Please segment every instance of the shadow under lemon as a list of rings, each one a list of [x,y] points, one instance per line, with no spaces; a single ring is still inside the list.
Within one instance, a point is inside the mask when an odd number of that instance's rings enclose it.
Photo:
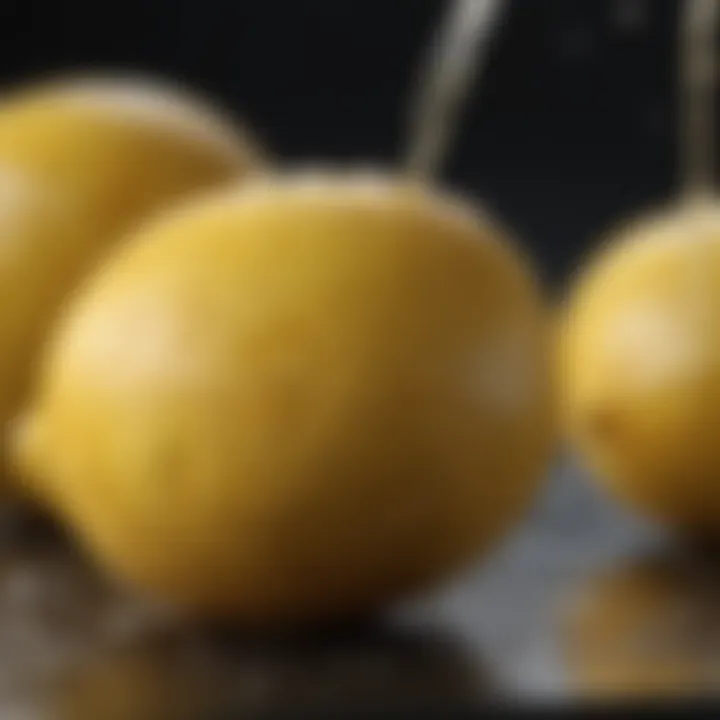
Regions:
[[[0,710],[19,700],[58,718],[91,719],[198,718],[214,713],[297,710],[342,712],[352,708],[391,710],[477,705],[493,691],[483,660],[453,637],[431,628],[399,627],[376,617],[340,625],[275,636],[246,635],[220,627],[201,626],[112,587],[69,544],[42,527],[39,532],[28,531],[0,551]]]

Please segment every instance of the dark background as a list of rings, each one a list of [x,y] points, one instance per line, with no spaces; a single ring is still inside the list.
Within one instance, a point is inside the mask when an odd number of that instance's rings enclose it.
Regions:
[[[444,179],[487,200],[521,236],[547,277],[559,284],[601,231],[621,216],[668,196],[676,187],[675,99],[677,0],[514,0],[495,44],[487,72],[473,97]],[[130,2],[39,2],[4,0],[0,6],[0,81],[6,83],[54,70],[103,67],[148,71],[178,77],[210,94],[252,124],[276,154],[293,161],[317,159],[396,161],[404,145],[405,105],[420,58],[443,11],[442,0],[149,0]]]

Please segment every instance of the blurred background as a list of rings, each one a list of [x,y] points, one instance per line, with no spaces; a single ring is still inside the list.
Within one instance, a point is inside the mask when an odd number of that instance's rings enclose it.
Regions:
[[[618,218],[667,196],[674,189],[675,167],[674,120],[677,0],[513,0],[492,52],[487,72],[474,92],[447,168],[446,180],[487,199],[521,235],[549,279],[558,284],[600,232]],[[420,59],[444,10],[442,0],[275,0],[231,2],[227,0],[132,0],[102,3],[5,0],[0,7],[0,81],[6,82],[52,70],[93,67],[126,68],[176,76],[201,89],[253,124],[279,156],[295,161],[324,159],[394,162],[405,146],[406,104]]]

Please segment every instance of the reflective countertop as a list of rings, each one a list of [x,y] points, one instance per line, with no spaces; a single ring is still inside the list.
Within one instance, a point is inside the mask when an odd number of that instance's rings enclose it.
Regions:
[[[48,533],[9,532],[0,568],[0,717],[85,718],[203,718],[218,712],[239,713],[293,710],[393,709],[470,707],[499,702],[524,703],[638,696],[706,695],[720,689],[720,566],[709,552],[686,549],[609,502],[567,461],[557,466],[533,512],[493,555],[448,586],[391,611],[382,619],[302,637],[263,639],[236,636],[230,632],[190,626],[153,613],[139,602],[108,588],[62,541]]]

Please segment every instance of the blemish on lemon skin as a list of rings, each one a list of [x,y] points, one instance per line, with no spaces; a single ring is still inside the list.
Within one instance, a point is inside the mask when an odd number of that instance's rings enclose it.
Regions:
[[[607,449],[616,448],[618,444],[622,442],[624,438],[624,430],[622,420],[610,407],[599,405],[588,410],[582,420],[585,434],[594,444]]]
[[[503,416],[514,417],[522,414],[524,409],[534,403],[541,383],[539,379],[543,369],[538,367],[534,359],[537,348],[537,342],[529,328],[514,326],[510,323],[504,324],[489,337],[479,354],[477,362],[477,396],[484,405]]]

